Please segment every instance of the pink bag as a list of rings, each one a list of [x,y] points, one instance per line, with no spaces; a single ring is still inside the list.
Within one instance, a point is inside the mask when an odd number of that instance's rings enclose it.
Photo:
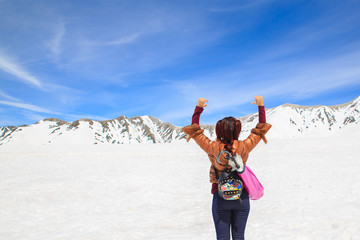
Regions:
[[[244,186],[249,195],[249,198],[252,200],[257,200],[261,198],[262,197],[264,193],[264,189],[262,185],[257,178],[251,169],[246,165],[245,164],[245,169],[244,173],[238,175],[242,178]]]

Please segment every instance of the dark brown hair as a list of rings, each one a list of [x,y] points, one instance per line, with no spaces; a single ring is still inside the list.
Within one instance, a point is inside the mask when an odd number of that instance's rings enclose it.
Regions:
[[[218,121],[216,125],[216,133],[217,137],[221,142],[225,144],[225,149],[229,151],[231,151],[232,145],[234,140],[238,140],[240,132],[241,132],[241,122],[233,117],[227,117],[220,120]]]

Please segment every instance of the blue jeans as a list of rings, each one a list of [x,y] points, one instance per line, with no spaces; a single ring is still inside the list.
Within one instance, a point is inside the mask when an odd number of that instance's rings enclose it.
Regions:
[[[230,228],[231,230],[232,240],[244,240],[244,236],[246,224],[250,209],[250,204],[249,197],[247,192],[244,188],[241,196],[242,202],[238,200],[223,200],[216,191],[213,195],[212,213],[217,236],[217,240],[230,240]]]

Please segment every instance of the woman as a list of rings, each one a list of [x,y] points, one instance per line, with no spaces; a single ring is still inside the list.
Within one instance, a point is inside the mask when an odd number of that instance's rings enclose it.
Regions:
[[[187,126],[182,129],[188,135],[187,140],[188,142],[192,137],[200,147],[207,153],[211,163],[210,172],[210,181],[212,184],[213,203],[212,208],[212,213],[216,231],[217,239],[226,240],[230,239],[230,228],[231,230],[232,239],[237,240],[244,239],[244,234],[247,220],[250,209],[249,195],[244,188],[241,197],[241,201],[237,200],[225,200],[217,194],[218,184],[217,178],[225,168],[229,161],[222,156],[220,158],[220,164],[217,160],[217,156],[221,151],[226,150],[240,156],[245,165],[249,154],[260,141],[262,138],[266,144],[267,142],[265,135],[272,125],[266,123],[265,110],[262,96],[256,96],[254,104],[258,105],[259,113],[259,123],[252,130],[250,135],[243,141],[238,140],[241,129],[241,121],[231,117],[227,117],[217,122],[216,127],[216,133],[217,137],[216,141],[212,141],[203,134],[203,129],[200,128],[199,123],[200,116],[202,112],[207,105],[207,100],[203,98],[199,99],[192,118],[192,125]]]

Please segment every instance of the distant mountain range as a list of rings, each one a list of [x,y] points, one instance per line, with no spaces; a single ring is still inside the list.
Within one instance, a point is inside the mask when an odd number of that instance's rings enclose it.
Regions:
[[[54,118],[41,120],[35,124],[27,126],[11,127],[0,127],[0,145],[7,144],[118,144],[141,143],[167,143],[185,141],[185,135],[181,130],[181,128],[165,122],[151,116],[143,116],[128,118],[125,115],[112,120],[104,121],[95,121],[88,119],[83,119],[72,122],[68,122]],[[303,106],[290,104],[286,104],[270,109],[266,109],[267,122],[271,123],[274,127],[269,131],[268,137],[281,138],[297,137],[307,135],[325,136],[353,126],[357,126],[360,121],[360,107],[359,109],[360,96],[352,101],[344,104],[333,106]],[[258,121],[258,113],[240,118],[242,125],[242,132],[239,139],[246,138],[249,133]],[[201,125],[205,129],[205,133],[210,139],[215,139],[214,126],[210,125]]]
[[[266,115],[267,121],[273,125],[272,129],[269,131],[268,136],[273,137],[280,137],[282,138],[295,137],[307,135],[324,136],[335,133],[343,129],[359,125],[360,119],[360,97],[358,97],[352,101],[340,105],[330,106],[305,106],[290,104],[284,104],[280,106],[266,110]],[[252,115],[240,118],[243,124],[244,133],[247,134],[258,120],[258,113]]]

